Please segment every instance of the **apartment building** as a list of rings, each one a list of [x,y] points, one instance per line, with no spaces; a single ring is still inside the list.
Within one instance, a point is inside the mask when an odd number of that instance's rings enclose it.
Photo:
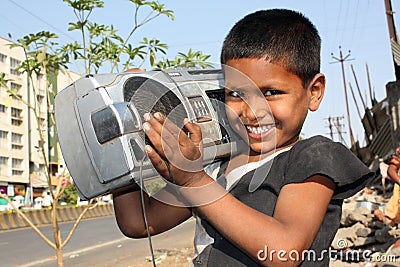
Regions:
[[[46,176],[46,163],[49,164],[50,172],[52,177],[51,183],[56,184],[58,176],[63,172],[65,167],[59,151],[54,123],[51,118],[52,108],[48,108],[48,103],[52,104],[53,95],[48,95],[48,91],[57,92],[81,76],[73,72],[62,73],[47,81],[45,75],[34,75],[33,79],[28,79],[27,75],[19,72],[16,69],[25,58],[24,51],[20,48],[11,48],[10,46],[13,42],[0,36],[0,73],[4,73],[7,80],[7,87],[17,94],[12,97],[5,87],[0,87],[0,192],[11,196],[20,195],[27,196],[31,199],[42,194],[42,192],[48,189],[48,184]],[[46,150],[39,149],[43,146]]]

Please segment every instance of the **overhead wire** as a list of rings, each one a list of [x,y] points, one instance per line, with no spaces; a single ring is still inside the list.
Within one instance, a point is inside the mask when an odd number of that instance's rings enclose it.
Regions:
[[[38,20],[48,26],[54,30],[58,33],[61,34],[69,39],[73,41],[76,41],[76,38],[74,38],[70,35],[66,33],[62,30],[54,26],[50,23],[46,21],[37,15],[32,12],[21,5],[17,3],[13,0],[8,0],[8,1],[16,6],[30,15],[34,18]],[[77,61],[71,62],[71,64],[73,64],[78,72],[82,73],[82,71],[81,71]],[[21,29],[25,30],[27,29],[24,29],[15,23],[10,21],[13,25]],[[13,33],[8,33],[11,34]]]
[[[26,29],[17,24],[12,20],[8,18],[2,14],[2,16],[0,16],[0,19],[3,20],[12,25],[16,28],[17,28],[21,31],[25,31]],[[8,32],[9,35],[13,33],[12,32]]]
[[[359,6],[359,0],[357,0],[356,6],[355,10],[354,21],[352,29],[353,30],[351,36],[352,40],[351,38],[351,43],[353,43],[355,35],[356,35],[355,30],[357,25]]]
[[[17,3],[13,0],[8,0],[8,1],[24,11],[36,19],[40,21],[54,30],[68,38],[74,41],[75,39],[66,33],[62,30],[59,29],[35,14],[21,5]]]
[[[339,42],[337,42],[338,37],[338,33],[340,26],[341,17],[342,9],[342,0],[340,0],[339,9],[338,15],[336,16],[337,20],[337,22],[335,31],[335,35],[333,41],[334,39],[335,44]]]
[[[341,33],[342,33],[341,36],[341,42],[340,40],[341,44],[343,39],[344,40],[346,39],[345,37],[347,28],[347,24],[349,13],[350,8],[349,6],[351,1],[346,1],[347,5],[345,9],[344,14],[343,27]]]

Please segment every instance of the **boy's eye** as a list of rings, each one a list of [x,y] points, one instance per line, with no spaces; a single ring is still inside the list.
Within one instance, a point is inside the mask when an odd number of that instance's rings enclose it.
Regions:
[[[276,90],[267,90],[264,92],[264,96],[271,96],[280,94],[280,91]]]
[[[244,93],[239,91],[229,91],[228,95],[232,97],[236,97],[235,98],[237,97],[244,98]]]

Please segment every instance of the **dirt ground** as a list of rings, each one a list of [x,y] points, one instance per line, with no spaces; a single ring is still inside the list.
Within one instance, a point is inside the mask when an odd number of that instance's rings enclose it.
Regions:
[[[193,256],[193,248],[186,247],[188,248],[177,249],[163,250],[155,250],[154,252],[155,262],[158,267],[185,267],[189,266],[192,260]],[[152,267],[153,265],[150,255],[141,259],[134,261],[131,266],[146,267]]]

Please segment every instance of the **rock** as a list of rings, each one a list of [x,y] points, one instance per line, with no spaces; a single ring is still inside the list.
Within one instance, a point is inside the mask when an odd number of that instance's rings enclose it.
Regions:
[[[350,226],[358,222],[360,222],[364,224],[365,225],[367,225],[368,221],[368,220],[367,216],[362,214],[356,210],[352,211],[354,212],[349,213],[345,219],[344,224],[344,225],[349,226]]]
[[[399,229],[395,227],[393,227],[389,232],[390,235],[397,239],[398,238],[400,238],[400,229]]]
[[[353,242],[348,239],[344,238],[335,237],[331,245],[331,247],[335,250],[344,250],[342,249],[352,248],[354,246]]]
[[[378,203],[382,200],[381,199],[379,196],[372,194],[366,194],[368,195],[364,195],[363,200],[366,201],[374,203]]]
[[[375,231],[375,237],[377,242],[381,243],[385,243],[389,241],[392,237],[389,233],[389,232],[391,229],[390,227],[386,226],[385,228],[379,229]]]
[[[356,210],[359,212],[359,213],[368,217],[372,217],[372,211],[369,209],[365,207],[361,207]]]
[[[343,209],[341,217],[341,220],[340,225],[344,227],[350,226],[351,225],[346,225],[346,220],[347,216],[352,212],[348,209]]]
[[[383,222],[379,221],[372,221],[368,223],[368,227],[374,229],[381,229],[385,227],[386,226]]]
[[[382,252],[382,253],[386,252],[389,248],[395,241],[396,240],[391,239],[387,241],[389,242],[383,243],[379,243],[377,242],[368,246],[368,249],[374,252]]]
[[[370,236],[372,237],[359,237],[352,243],[354,243],[354,247],[360,247],[372,244],[376,242],[376,240],[374,236]]]
[[[330,247],[340,252],[341,251],[369,251],[375,255],[390,255],[398,260],[400,259],[400,224],[392,227],[377,217],[373,217],[378,210],[371,210],[369,206],[359,205],[359,201],[368,201],[382,206],[385,201],[384,197],[379,195],[375,191],[369,194],[364,193],[352,198],[347,199],[344,203],[339,229]],[[384,267],[393,265],[382,265],[382,262],[379,263],[371,261],[360,262],[346,259],[346,263],[357,264],[353,266],[364,267]],[[338,262],[345,263],[339,259]],[[400,264],[392,266],[400,266]],[[343,266],[339,264],[338,266]]]
[[[365,225],[360,222],[358,222],[351,226],[351,227],[356,233],[359,229],[364,228],[365,228]]]
[[[363,227],[356,230],[356,235],[359,237],[367,237],[373,234],[374,232],[374,230],[370,228],[366,227]]]
[[[356,231],[357,230],[351,227],[346,227],[348,228],[341,228],[338,230],[335,238],[337,237],[339,239],[346,239],[350,241],[353,241],[357,239]]]

